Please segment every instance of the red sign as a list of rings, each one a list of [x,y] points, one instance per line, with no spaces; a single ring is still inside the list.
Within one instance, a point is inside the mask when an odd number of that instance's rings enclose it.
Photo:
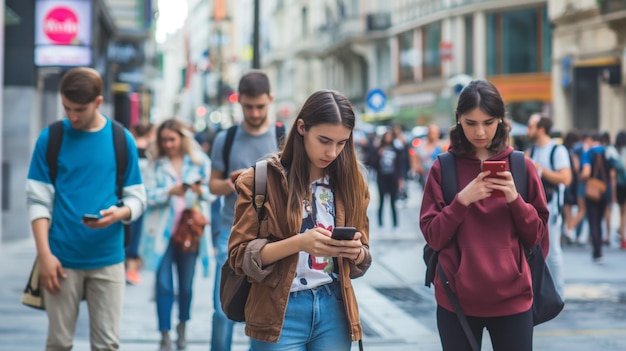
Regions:
[[[59,6],[51,9],[45,16],[43,29],[46,36],[53,42],[60,45],[72,45],[74,40],[77,36],[79,28],[78,17],[72,9],[64,6]]]
[[[440,59],[443,61],[452,60],[453,58],[453,46],[452,42],[445,42],[441,41],[439,49],[440,49]]]

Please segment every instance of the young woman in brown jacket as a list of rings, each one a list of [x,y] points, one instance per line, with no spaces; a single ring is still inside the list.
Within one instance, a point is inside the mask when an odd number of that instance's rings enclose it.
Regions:
[[[246,170],[236,181],[238,197],[235,207],[235,217],[229,242],[229,262],[237,274],[245,274],[252,283],[245,310],[247,335],[251,337],[251,347],[253,351],[296,349],[319,350],[350,350],[352,341],[360,340],[362,336],[357,303],[350,279],[364,275],[371,262],[369,247],[369,225],[366,212],[369,201],[368,188],[355,154],[353,135],[355,116],[350,102],[341,94],[331,91],[318,91],[308,98],[289,132],[284,149],[268,159],[266,200],[260,223],[253,203],[254,181],[254,169]],[[356,232],[352,240],[339,240],[331,238],[333,229],[342,226],[356,227]]]

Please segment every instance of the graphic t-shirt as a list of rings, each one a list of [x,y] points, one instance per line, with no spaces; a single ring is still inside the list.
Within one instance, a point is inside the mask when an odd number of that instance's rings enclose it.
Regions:
[[[393,174],[396,172],[396,168],[395,163],[396,165],[397,150],[390,146],[382,149],[381,151],[379,165],[379,169],[381,174]]]
[[[313,182],[311,185],[312,201],[303,201],[303,219],[300,234],[315,227],[320,227],[332,231],[335,224],[335,208],[334,195],[330,188],[327,177]],[[316,257],[302,251],[299,254],[299,259],[295,277],[292,283],[290,292],[299,291],[315,288],[332,282],[337,276],[334,270],[334,261],[332,257]]]

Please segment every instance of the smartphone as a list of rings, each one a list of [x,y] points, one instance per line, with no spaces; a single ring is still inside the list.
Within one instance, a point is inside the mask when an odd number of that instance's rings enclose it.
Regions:
[[[504,177],[497,175],[497,172],[506,171],[506,161],[483,161],[482,166],[482,171],[488,171],[492,172],[486,177],[500,178]],[[490,197],[493,198],[504,197],[504,192],[497,190],[493,190]]]
[[[352,240],[354,237],[357,230],[355,227],[335,227],[332,233],[332,237],[333,239],[342,240]]]
[[[82,220],[85,222],[93,221],[97,221],[101,218],[99,215],[91,214],[85,214],[82,216]]]

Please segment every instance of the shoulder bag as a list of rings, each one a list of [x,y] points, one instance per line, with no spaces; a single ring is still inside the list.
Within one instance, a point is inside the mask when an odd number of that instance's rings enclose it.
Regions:
[[[591,177],[587,179],[586,183],[585,194],[587,199],[594,201],[600,201],[607,189],[607,185],[605,181],[601,180],[600,177],[604,178],[605,176],[604,162],[601,159],[602,155],[596,153],[594,161],[594,171]]]

